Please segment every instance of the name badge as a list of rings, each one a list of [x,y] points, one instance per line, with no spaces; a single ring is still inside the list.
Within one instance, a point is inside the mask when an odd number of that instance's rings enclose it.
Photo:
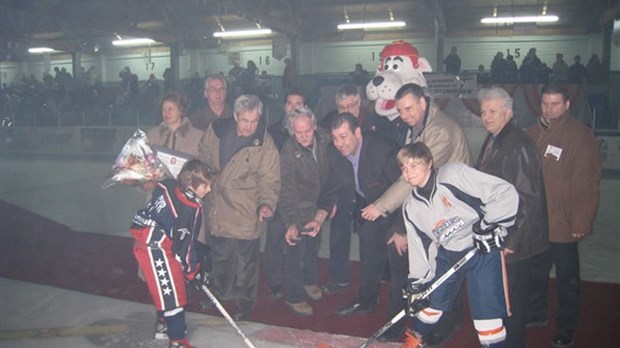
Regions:
[[[563,150],[560,148],[552,145],[548,145],[545,151],[544,156],[544,157],[548,158],[552,158],[556,160],[557,161],[559,161]]]

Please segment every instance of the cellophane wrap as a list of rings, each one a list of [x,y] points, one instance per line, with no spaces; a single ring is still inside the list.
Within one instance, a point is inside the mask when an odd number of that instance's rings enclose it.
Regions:
[[[113,174],[100,186],[105,189],[115,184],[120,183],[131,185],[140,185],[149,181],[158,181],[171,176],[167,169],[156,156],[148,141],[146,134],[142,130],[138,129],[126,142],[116,159],[112,168]]]

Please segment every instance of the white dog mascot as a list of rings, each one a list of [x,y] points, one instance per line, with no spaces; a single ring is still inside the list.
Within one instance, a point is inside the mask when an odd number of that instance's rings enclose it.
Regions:
[[[432,71],[432,67],[425,58],[420,56],[418,50],[410,44],[402,40],[398,40],[384,47],[381,53],[381,62],[373,79],[367,84],[366,89],[367,98],[371,101],[375,101],[375,110],[377,114],[386,117],[391,121],[399,116],[395,103],[395,95],[399,88],[405,84],[410,83],[415,83],[423,87],[427,87],[426,80],[422,73]]]

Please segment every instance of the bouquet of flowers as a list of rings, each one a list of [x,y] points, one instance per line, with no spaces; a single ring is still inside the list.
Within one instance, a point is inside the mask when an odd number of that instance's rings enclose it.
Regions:
[[[167,169],[156,156],[148,141],[146,135],[142,130],[138,129],[133,135],[124,145],[121,151],[117,157],[112,168],[113,174],[100,186],[105,189],[117,183],[133,185],[143,184],[149,181],[158,181],[171,176]]]

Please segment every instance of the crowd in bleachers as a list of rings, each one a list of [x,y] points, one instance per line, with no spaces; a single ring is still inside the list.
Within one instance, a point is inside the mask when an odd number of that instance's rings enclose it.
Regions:
[[[605,83],[607,78],[603,65],[597,54],[593,54],[585,66],[581,62],[581,55],[574,56],[572,66],[567,64],[562,53],[556,53],[556,59],[550,67],[537,56],[535,48],[531,48],[519,66],[512,54],[507,54],[504,59],[504,52],[498,51],[491,61],[489,70],[482,64],[478,66],[477,77],[478,84],[512,84],[516,83],[533,84],[544,84],[550,82],[557,82],[577,84],[587,83],[592,84]],[[461,74],[461,60],[458,56],[456,47],[452,47],[450,54],[445,58],[444,63],[446,73],[457,75]]]
[[[33,126],[54,126],[155,124],[158,119],[159,98],[173,88],[182,92],[188,97],[190,112],[203,106],[203,78],[197,72],[190,78],[179,82],[175,87],[171,70],[167,68],[160,80],[153,74],[141,82],[140,77],[126,67],[119,72],[120,82],[102,83],[94,67],[82,68],[78,76],[73,76],[64,68],[55,67],[52,74],[45,72],[40,81],[33,75],[19,77],[9,84],[3,83],[0,95],[0,108],[1,118],[12,118],[14,125]],[[487,69],[481,63],[476,74],[479,85],[520,83],[541,84],[553,81],[558,82],[599,84],[606,82],[607,75],[598,56],[594,53],[584,67],[578,54],[574,57],[572,66],[567,64],[562,53],[557,53],[556,60],[550,67],[537,56],[535,48],[531,48],[519,65],[513,55],[497,52]],[[245,68],[236,63],[227,75],[229,96],[233,98],[244,93],[258,95],[265,103],[265,99],[277,100],[280,87],[276,88],[272,77],[264,71],[260,73],[254,61],[248,61]],[[444,61],[446,72],[456,75],[464,73],[461,69],[461,60],[457,53],[458,48],[454,47]],[[356,84],[365,83],[369,80],[368,74],[359,63],[355,71],[348,74]],[[289,63],[282,79],[282,89],[291,81]]]

